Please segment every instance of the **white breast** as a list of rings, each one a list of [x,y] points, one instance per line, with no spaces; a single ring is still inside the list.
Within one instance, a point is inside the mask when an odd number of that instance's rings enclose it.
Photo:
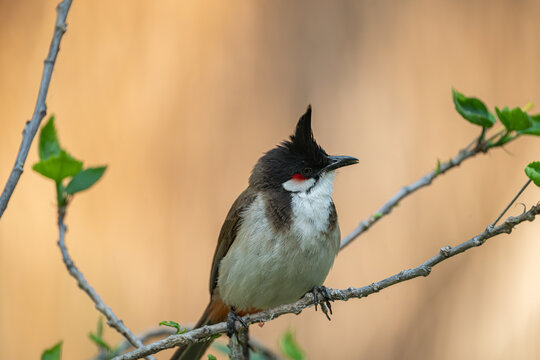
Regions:
[[[264,198],[259,195],[246,211],[234,242],[226,255],[221,262],[217,286],[221,297],[226,303],[239,309],[260,308],[267,308],[295,301],[315,286],[322,285],[333,263],[339,248],[340,233],[337,224],[334,230],[328,234],[328,218],[332,208],[333,172],[322,177],[309,190],[292,193],[292,216],[294,220],[289,231],[276,232],[266,218]]]

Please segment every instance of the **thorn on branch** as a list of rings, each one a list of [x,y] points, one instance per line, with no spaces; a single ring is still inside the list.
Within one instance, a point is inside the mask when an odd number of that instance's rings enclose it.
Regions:
[[[527,211],[526,205],[525,204],[520,202],[521,203],[517,203],[516,206],[519,205],[523,206],[523,209],[522,214],[526,213]]]

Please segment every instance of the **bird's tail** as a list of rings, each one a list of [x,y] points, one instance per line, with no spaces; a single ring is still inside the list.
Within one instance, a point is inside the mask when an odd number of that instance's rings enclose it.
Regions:
[[[206,309],[200,319],[194,327],[197,328],[207,325],[215,324],[226,320],[230,308],[219,299],[212,298]],[[197,360],[201,358],[214,339],[206,341],[194,343],[178,349],[171,358],[171,360]]]

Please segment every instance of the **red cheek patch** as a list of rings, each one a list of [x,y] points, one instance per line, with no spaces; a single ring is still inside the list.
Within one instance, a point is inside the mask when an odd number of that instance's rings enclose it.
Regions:
[[[302,181],[306,180],[306,179],[302,174],[298,173],[296,175],[295,173],[292,177],[293,180]]]

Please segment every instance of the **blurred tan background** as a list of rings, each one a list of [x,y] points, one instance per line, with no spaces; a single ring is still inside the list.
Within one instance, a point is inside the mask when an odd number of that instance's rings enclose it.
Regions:
[[[76,197],[69,209],[67,244],[78,266],[112,309],[136,333],[165,320],[194,323],[206,305],[208,276],[217,235],[228,208],[245,185],[256,158],[289,135],[309,102],[314,106],[313,126],[317,138],[329,153],[355,155],[361,164],[340,172],[334,193],[342,230],[345,235],[397,191],[434,168],[438,159],[447,160],[479,134],[477,128],[462,120],[452,108],[451,87],[484,100],[490,106],[521,106],[530,101],[540,106],[540,2],[536,1],[214,1],[74,1],[53,78],[47,108],[56,115],[61,144],[87,165],[109,164],[109,169],[94,189]],[[332,323],[310,308],[300,316],[288,315],[252,331],[253,335],[275,349],[279,335],[291,326],[311,359],[537,359],[540,355],[539,222],[522,224],[513,234],[496,237],[483,246],[437,266],[430,277],[406,282],[365,299],[336,304]],[[54,185],[30,170],[38,155],[35,141],[25,171],[0,224],[0,359],[34,359],[60,339],[64,340],[64,359],[89,359],[96,351],[86,334],[94,330],[99,315],[66,271],[56,245]],[[468,161],[402,203],[396,210],[340,254],[325,285],[336,288],[366,285],[424,261],[446,245],[455,245],[482,231],[499,213],[526,180],[523,169],[529,161],[539,160],[540,138],[524,138],[506,147]],[[2,188],[12,167],[24,122],[31,117],[44,60],[51,39],[57,1],[0,1],[0,179]],[[540,190],[531,186],[520,200],[529,206],[540,199]],[[108,328],[105,337],[114,344],[121,338]],[[159,359],[167,359],[171,352],[160,354]],[[519,205],[510,214],[521,212]]]

